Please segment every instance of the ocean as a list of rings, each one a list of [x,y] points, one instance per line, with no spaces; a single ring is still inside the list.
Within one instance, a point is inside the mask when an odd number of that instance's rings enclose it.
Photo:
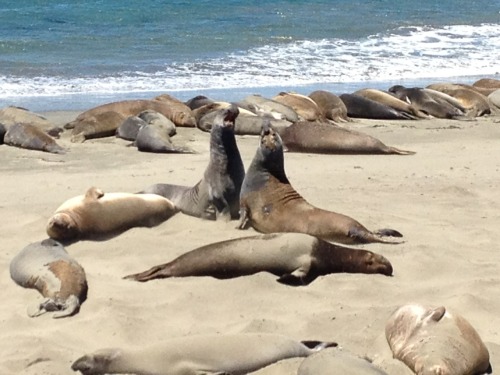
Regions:
[[[306,94],[316,89],[324,89],[339,94],[365,87],[386,89],[393,84],[416,86],[438,81],[472,82],[479,77],[500,78],[500,0],[407,1],[369,0],[306,1],[300,0],[251,1],[229,0],[208,1],[114,0],[87,1],[23,0],[2,0],[0,11],[0,108],[13,104],[35,111],[60,110],[81,110],[110,101],[134,98],[148,98],[166,92],[184,101],[199,94],[222,100],[238,100],[249,94],[259,93],[270,98],[281,91],[294,91]]]

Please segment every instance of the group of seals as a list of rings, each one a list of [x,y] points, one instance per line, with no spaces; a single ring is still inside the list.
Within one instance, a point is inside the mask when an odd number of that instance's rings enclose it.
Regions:
[[[217,278],[224,279],[253,274],[264,271],[269,272],[279,277],[279,282],[291,285],[303,285],[308,284],[320,275],[341,272],[374,274],[378,273],[391,276],[393,269],[389,261],[381,255],[365,250],[347,248],[329,243],[320,239],[305,234],[295,233],[282,233],[253,236],[213,243],[193,250],[168,263],[154,267],[141,273],[124,277],[142,282],[160,278],[195,276],[211,276]]]
[[[244,375],[284,359],[309,356],[323,349],[336,346],[336,343],[299,341],[281,335],[261,333],[249,333],[247,334],[219,335],[204,335],[183,337],[172,339],[146,347],[134,349],[103,349],[91,354],[86,355],[76,360],[71,367],[74,371],[80,371],[82,375],[124,374],[149,375],[155,374],[174,375],[218,374]]]
[[[57,311],[52,317],[57,318],[70,316],[78,312],[81,304],[86,300],[88,287],[84,270],[75,260],[71,258],[60,243],[51,239],[47,239],[40,242],[33,243],[27,246],[14,257],[10,264],[10,276],[19,286],[36,289],[45,297],[44,301],[29,309],[28,314],[32,317],[51,311]]]

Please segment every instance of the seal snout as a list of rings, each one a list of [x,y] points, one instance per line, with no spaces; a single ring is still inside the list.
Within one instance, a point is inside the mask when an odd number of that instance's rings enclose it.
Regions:
[[[229,107],[224,110],[223,109],[223,114],[222,114],[224,122],[224,126],[234,126],[234,122],[237,117],[239,114],[239,110],[237,106],[235,104],[231,104]]]

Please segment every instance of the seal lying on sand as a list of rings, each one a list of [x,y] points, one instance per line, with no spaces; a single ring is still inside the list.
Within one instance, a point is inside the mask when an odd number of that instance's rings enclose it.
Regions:
[[[202,179],[193,187],[182,186],[169,184],[155,184],[145,189],[142,193],[151,193],[163,196],[171,200],[181,212],[192,216],[215,220],[219,214],[236,220],[239,216],[239,197],[241,186],[244,176],[244,166],[236,142],[234,134],[234,124],[239,112],[237,106],[232,105],[227,108],[219,111],[214,121],[210,137],[210,161]]]
[[[219,374],[244,375],[284,359],[298,357],[306,357],[324,348],[336,346],[336,343],[312,342],[300,342],[281,335],[262,333],[250,333],[246,334],[218,335],[202,335],[176,338],[149,346],[135,349],[104,349],[84,356],[75,361],[71,367],[74,371],[79,371],[84,375],[121,374],[127,373],[139,375],[150,375],[154,374],[171,375]]]
[[[387,105],[359,95],[345,93],[339,96],[344,103],[347,109],[348,116],[355,118],[376,119],[393,120],[391,119],[400,120],[406,120],[415,119],[415,116],[411,115],[404,111],[397,110]]]
[[[284,163],[283,146],[281,138],[267,122],[263,127],[260,139],[260,144],[243,182],[240,197],[240,230],[251,226],[256,230],[263,233],[292,232],[306,233],[324,240],[346,244],[378,243],[400,243],[382,238],[386,236],[403,237],[400,233],[391,229],[382,229],[375,233],[370,231],[354,219],[344,215],[314,207],[295,191],[289,182],[284,170]]]
[[[342,100],[336,95],[330,92],[322,90],[316,90],[309,94],[309,97],[314,100],[326,118],[338,122],[345,122],[352,121],[347,114],[347,108]]]
[[[61,244],[51,239],[47,239],[40,242],[33,243],[25,247],[10,263],[10,276],[19,286],[36,289],[46,298],[42,303],[38,303],[34,308],[29,309],[28,314],[32,317],[38,316],[49,311],[59,311],[52,316],[56,318],[70,316],[78,312],[81,304],[85,301],[88,289],[84,270],[75,260],[71,258]]]
[[[28,124],[19,123],[9,126],[4,136],[4,144],[26,149],[42,151],[59,154],[63,154],[67,151],[59,145],[53,138],[35,126]]]
[[[260,272],[269,272],[279,277],[278,281],[290,285],[301,285],[308,284],[319,276],[337,272],[359,273],[392,275],[392,266],[388,260],[382,256],[366,250],[348,248],[332,244],[317,238],[302,233],[282,233],[261,235],[228,240],[207,245],[193,250],[168,263],[154,267],[141,273],[124,277],[142,282],[160,278],[195,276],[210,276],[221,279],[231,278],[253,274]]]
[[[324,116],[321,110],[314,100],[307,96],[295,93],[290,93],[282,92],[272,98],[273,100],[288,106],[292,108],[297,114],[300,118],[306,121],[313,121],[320,120],[324,118]]]
[[[115,235],[131,228],[140,226],[151,227],[161,223],[175,214],[177,210],[172,202],[165,198],[154,194],[106,193],[92,186],[85,194],[70,199],[63,203],[49,220],[46,229],[49,237],[62,241],[66,241],[86,238],[91,239],[99,239]]]
[[[390,317],[386,325],[385,331],[387,340],[395,358],[403,362],[414,372],[418,375],[475,375],[487,373],[491,373],[488,350],[475,330],[464,318],[457,314],[453,313],[441,306],[436,308],[415,304],[410,304],[399,307]]]

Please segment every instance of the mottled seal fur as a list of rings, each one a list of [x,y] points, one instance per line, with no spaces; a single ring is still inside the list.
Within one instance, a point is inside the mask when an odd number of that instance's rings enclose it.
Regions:
[[[290,285],[303,285],[308,284],[321,275],[340,272],[373,274],[378,273],[391,276],[393,269],[389,261],[381,255],[365,250],[342,247],[302,233],[282,233],[253,236],[235,239],[214,243],[198,248],[184,254],[168,263],[153,267],[146,271],[137,274],[126,276],[125,278],[143,282],[160,278],[195,276],[210,276],[221,279],[237,277],[254,274],[260,272],[269,272],[279,277],[278,281]]]
[[[246,173],[241,190],[240,199],[240,223],[239,228],[244,229],[250,226],[256,230],[263,233],[292,232],[306,233],[329,241],[347,244],[356,244],[377,242],[382,243],[400,243],[383,237],[387,236],[403,236],[398,232],[391,229],[385,229],[374,232],[370,231],[354,219],[344,215],[314,207],[295,191],[289,182],[285,173],[284,166],[283,144],[279,135],[267,122],[263,127],[260,139],[260,143],[252,162]]]
[[[84,375],[95,375],[132,373],[138,375],[150,375],[154,374],[173,375],[218,374],[244,375],[284,359],[298,357],[306,357],[318,351],[328,347],[336,346],[336,343],[308,342],[300,342],[284,336],[266,333],[211,335],[201,335],[176,338],[135,349],[104,349],[84,356],[76,360],[71,367],[74,371],[79,371]]]
[[[488,351],[477,332],[468,321],[458,314],[450,311],[443,306],[435,308],[418,304],[409,304],[400,307],[391,315],[386,324],[385,332],[388,343],[395,357],[406,364],[416,375],[477,375],[491,372]]]
[[[40,129],[33,125],[20,123],[17,123],[9,126],[4,136],[4,142],[5,144],[21,148],[41,151],[59,154],[63,154],[67,151],[59,145],[53,138]]]
[[[156,184],[144,189],[142,193],[149,193],[158,194],[171,200],[181,212],[192,216],[215,220],[218,215],[237,220],[239,216],[239,195],[245,172],[234,134],[234,124],[239,112],[237,106],[233,105],[227,108],[219,111],[213,125],[210,137],[210,160],[202,179],[193,187],[168,184]]]
[[[118,234],[133,227],[150,227],[160,224],[175,214],[177,210],[173,203],[164,197],[152,194],[106,193],[92,186],[85,194],[70,199],[63,203],[49,219],[46,230],[48,235],[55,240],[66,241],[81,239],[99,239]]]
[[[16,255],[10,264],[10,276],[19,286],[36,289],[46,298],[42,303],[38,303],[34,308],[29,309],[28,314],[33,317],[38,316],[49,311],[57,311],[52,317],[57,318],[70,316],[78,312],[81,304],[86,300],[88,288],[84,269],[72,258],[68,254],[61,244],[51,239],[47,239],[40,242],[33,243],[27,246]]]

